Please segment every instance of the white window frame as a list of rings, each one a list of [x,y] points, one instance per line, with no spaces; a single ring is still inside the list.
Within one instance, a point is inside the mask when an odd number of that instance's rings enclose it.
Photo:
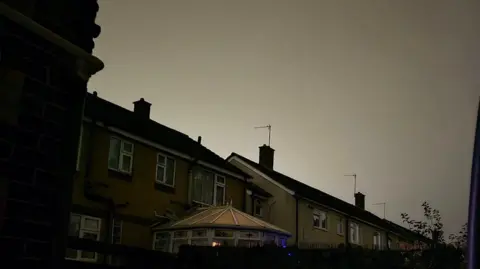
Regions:
[[[359,245],[361,240],[360,239],[360,225],[358,223],[352,222],[350,223],[349,232],[349,241],[352,245],[353,244]],[[356,240],[353,240],[352,237],[352,228],[356,233]]]
[[[122,220],[118,220],[114,218],[112,220],[111,240],[111,243],[114,244],[121,244],[122,242],[123,226],[123,222]],[[120,230],[120,234],[119,239],[120,237],[120,242],[116,243],[114,241],[114,229],[117,224]]]
[[[342,235],[342,237],[345,233],[345,228],[344,230],[345,223],[344,225],[344,220],[343,218],[339,218],[337,225],[337,235]]]
[[[321,210],[315,209],[313,210],[312,219],[316,216],[319,218],[319,226],[315,226],[313,223],[313,226],[314,228],[323,230],[328,231],[328,217],[327,212]],[[322,213],[325,217],[325,227],[321,227],[322,223],[321,219]]]
[[[97,236],[96,241],[100,240],[101,227],[102,223],[100,218],[90,216],[86,215],[76,214],[71,214],[71,215],[70,219],[72,216],[76,216],[80,217],[80,225],[78,231],[78,238],[84,238],[85,233],[97,233]],[[96,262],[98,259],[98,253],[94,252],[94,256],[95,255],[93,259],[86,258],[82,258],[81,254],[85,250],[76,250],[77,253],[76,258],[66,258],[66,259],[79,261],[90,262]],[[88,220],[93,220],[98,222],[98,230],[94,230],[85,228],[85,221]],[[85,251],[86,252],[92,252],[90,251]]]
[[[384,248],[383,247],[382,241],[383,237],[381,233],[382,232],[376,231],[373,236],[373,248],[376,249],[380,250]]]
[[[155,178],[155,182],[161,184],[171,187],[175,187],[176,167],[176,159],[161,153],[157,153],[156,167]],[[167,182],[167,171],[168,167],[167,162],[168,164],[168,159],[174,160],[173,161],[173,175],[172,184],[165,183]],[[163,182],[159,180],[158,179],[158,167],[162,167],[164,172],[163,177]],[[159,156],[164,158],[164,164],[159,163],[158,160]]]
[[[262,233],[256,231],[240,230],[241,231],[237,231],[238,237],[237,235],[237,239],[235,243],[235,246],[238,246],[238,241],[241,240],[249,241],[258,243],[259,246],[263,246],[263,237]],[[253,238],[251,237],[242,236],[242,232],[254,233],[258,234],[256,235],[258,236]]]
[[[152,250],[161,251],[161,250],[156,249],[156,244],[158,240],[156,238],[157,234],[168,234],[168,237],[170,238],[167,239],[166,252],[171,252],[171,250],[173,239],[173,233],[169,232],[161,231],[157,231],[159,232],[154,232],[153,236],[152,245]]]
[[[195,200],[195,194],[193,194],[192,201],[195,203],[206,206],[220,206],[222,205],[217,205],[217,186],[223,188],[223,202],[225,205],[226,195],[226,186],[227,178],[223,175],[218,174],[212,171],[202,168],[196,168],[198,169],[203,173],[211,173],[213,176],[213,181],[214,179],[213,186],[213,197],[212,204],[210,204],[203,202]],[[195,185],[195,176],[193,176],[193,180],[192,178],[193,183],[191,187],[193,188]],[[223,182],[218,181],[218,178],[223,178]]]
[[[253,210],[254,210],[253,215],[259,217],[263,217],[263,205],[261,204],[261,200],[259,199],[254,199],[254,203]],[[259,214],[257,214],[257,206],[258,206],[260,210]]]
[[[110,161],[111,148],[110,150],[110,148],[112,139],[114,139],[119,140],[120,144],[120,151],[118,157],[117,155],[118,161],[118,168],[110,167],[110,164],[108,160],[108,169],[124,173],[131,174],[133,169],[134,146],[134,145],[135,144],[124,139],[120,138],[116,136],[110,136],[109,143],[109,153],[108,157]],[[122,170],[123,164],[123,156],[129,156],[130,158],[130,162],[128,171]],[[125,146],[126,144],[130,144],[132,149],[131,152],[125,151]]]
[[[225,204],[226,188],[226,177],[222,175],[216,174],[214,172],[215,180],[213,196],[213,204],[216,206],[221,206]],[[223,203],[222,205],[218,205],[217,202],[217,187],[219,187],[223,189],[223,195],[222,199]],[[219,178],[223,178],[223,182],[219,181]]]

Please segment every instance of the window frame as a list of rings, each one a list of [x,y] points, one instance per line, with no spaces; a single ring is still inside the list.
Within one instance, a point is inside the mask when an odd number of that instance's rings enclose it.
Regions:
[[[253,202],[254,202],[254,206],[253,208],[254,210],[253,215],[257,217],[263,217],[263,205],[261,204],[261,200],[257,198],[255,198]],[[260,210],[259,214],[257,214],[257,206],[258,206]]]
[[[319,226],[315,226],[314,222],[313,225],[314,228],[326,231],[328,231],[328,217],[327,212],[322,210],[316,209],[313,210],[313,212],[312,217],[313,221],[316,215],[319,219]],[[322,227],[322,221],[321,217],[322,213],[325,217],[325,227]]]
[[[211,170],[205,169],[202,167],[197,167],[198,170],[193,172],[192,180],[192,184],[191,188],[195,188],[195,180],[197,180],[195,177],[195,172],[199,172],[207,174],[212,174],[213,176],[213,183],[212,202],[211,204],[196,200],[195,193],[194,189],[192,192],[192,202],[202,205],[207,206],[218,206],[217,203],[217,187],[219,187],[223,188],[223,203],[225,204],[226,199],[227,177],[221,174],[215,172]],[[223,178],[223,182],[219,182],[218,180],[219,178]]]
[[[85,233],[89,233],[91,234],[96,233],[96,241],[100,241],[101,232],[102,226],[102,219],[97,217],[92,217],[92,216],[73,213],[70,214],[70,218],[71,220],[72,216],[76,216],[80,217],[80,220],[78,230],[78,238],[84,238]],[[65,257],[65,259],[72,260],[87,262],[97,262],[98,258],[98,254],[97,252],[93,252],[95,256],[94,257],[93,259],[87,258],[82,258],[82,252],[92,252],[90,251],[78,250],[74,249],[77,253],[75,258]],[[93,220],[98,222],[98,228],[97,230],[89,229],[85,228],[85,220],[87,220],[88,219]],[[70,226],[70,222],[69,220],[69,224]]]
[[[112,221],[111,239],[111,243],[114,244],[122,244],[123,222],[124,221],[113,218]],[[115,226],[116,224],[120,224],[118,225],[119,229],[119,236],[118,236],[120,239],[118,243],[114,242],[115,234],[114,235],[115,230]]]
[[[171,187],[175,187],[176,167],[176,159],[170,156],[166,155],[162,153],[157,153],[156,166],[155,177],[155,181],[156,183]],[[174,160],[173,161],[173,173],[172,184],[168,184],[167,181],[167,175],[168,163],[168,159]],[[158,167],[163,167],[163,172],[164,170],[163,177],[163,182],[159,180],[158,179]],[[164,159],[164,163],[163,165],[158,162],[159,157],[163,157]]]
[[[223,194],[222,201],[223,201],[222,205],[226,204],[225,203],[226,191],[226,178],[225,176],[214,173],[215,182],[214,184],[213,201],[213,205],[216,206],[222,206],[217,204],[217,187],[219,187],[223,189]],[[218,180],[219,178],[223,178],[223,182],[219,182]]]
[[[109,146],[108,163],[107,162],[108,169],[122,173],[128,174],[132,174],[133,168],[133,163],[135,147],[134,143],[121,138],[117,136],[110,136],[109,142]],[[112,140],[118,140],[120,144],[120,147],[117,158],[118,160],[117,168],[113,167],[110,166],[110,158],[112,153],[111,148],[111,144]],[[130,157],[130,162],[128,171],[126,171],[122,169],[123,163],[123,156],[127,156]],[[130,144],[132,149],[131,148],[131,152],[125,151],[125,144]]]
[[[339,218],[338,222],[337,223],[337,235],[342,235],[342,237],[345,233],[345,228],[344,230],[345,223],[344,225],[344,220],[343,218]],[[339,229],[340,228],[342,229]]]
[[[380,232],[376,231],[375,231],[373,235],[373,248],[376,249],[381,250],[382,248],[382,236]]]
[[[349,229],[350,229],[349,241],[352,245],[353,244],[359,245],[361,241],[360,238],[360,226],[359,224],[355,222],[351,222],[350,225]],[[352,240],[352,234],[353,236],[352,229],[356,232],[356,240]]]
[[[153,235],[152,250],[158,251],[171,252],[171,248],[173,239],[173,234],[170,232],[160,231],[156,231],[158,232],[154,232]],[[168,235],[168,238],[163,240],[164,241],[166,241],[165,249],[159,249],[155,248],[157,242],[162,240],[161,240],[157,240],[157,234],[164,234]]]

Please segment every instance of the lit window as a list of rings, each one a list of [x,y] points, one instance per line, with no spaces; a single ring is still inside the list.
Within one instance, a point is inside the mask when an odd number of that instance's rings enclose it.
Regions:
[[[315,228],[324,229],[326,230],[327,228],[327,216],[326,212],[321,211],[317,210],[314,210],[313,217],[313,225]]]
[[[234,231],[230,230],[215,230],[214,233],[214,237],[212,242],[212,246],[235,246],[235,242],[234,235],[235,235]]]
[[[161,154],[158,154],[157,157],[156,179],[156,182],[159,183],[167,185],[173,187],[175,183],[175,161],[173,158],[167,157]]]
[[[108,163],[108,168],[112,170],[118,171],[130,174],[132,172],[133,156],[134,145],[131,143],[120,139],[115,137],[111,137],[110,140],[109,156]]]
[[[100,237],[101,219],[93,217],[75,214],[71,214],[70,218],[69,231],[69,236],[73,236],[81,238],[90,240],[99,241]],[[83,261],[97,261],[97,253],[87,251],[71,249],[66,249],[66,258],[71,259]]]

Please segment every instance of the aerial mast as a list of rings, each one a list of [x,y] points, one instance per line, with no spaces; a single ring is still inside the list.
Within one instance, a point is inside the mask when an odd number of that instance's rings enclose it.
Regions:
[[[271,127],[273,127],[269,124],[265,126],[254,127],[256,128],[254,129],[262,129],[267,128],[268,130],[268,145],[270,148],[271,140]]]

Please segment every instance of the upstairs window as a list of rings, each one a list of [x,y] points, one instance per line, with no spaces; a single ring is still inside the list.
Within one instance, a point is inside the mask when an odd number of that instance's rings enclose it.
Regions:
[[[262,217],[263,215],[263,208],[260,200],[259,199],[255,199],[254,202],[254,214],[255,216]]]
[[[130,174],[132,172],[133,156],[134,147],[133,143],[128,142],[120,139],[116,137],[111,137],[110,140],[108,167],[109,169],[122,172]]]
[[[215,205],[220,206],[225,204],[225,177],[218,175],[216,175],[215,178],[215,194],[214,192],[215,200]]]
[[[356,244],[360,244],[360,229],[358,224],[353,222],[351,223],[350,224],[350,243]]]
[[[175,159],[166,156],[158,153],[157,157],[156,178],[155,182],[169,186],[174,187],[175,181]]]
[[[313,226],[316,228],[327,230],[327,213],[319,210],[314,210],[313,217]]]
[[[202,169],[195,169],[193,177],[193,201],[200,204],[209,205],[225,205],[225,197],[226,181],[225,177],[213,173]]]
[[[343,235],[344,233],[344,222],[343,218],[339,218],[338,220],[337,227],[337,234],[339,235]]]
[[[381,249],[381,234],[379,232],[375,232],[373,236],[373,248],[376,249]]]

